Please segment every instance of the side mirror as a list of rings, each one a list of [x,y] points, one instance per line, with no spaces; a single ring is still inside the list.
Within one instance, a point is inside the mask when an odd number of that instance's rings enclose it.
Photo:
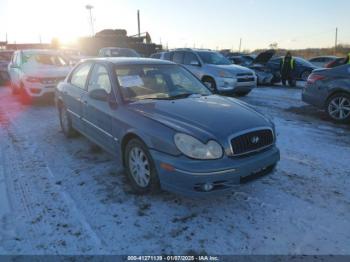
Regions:
[[[193,66],[201,66],[199,62],[195,60],[194,60],[190,62],[190,65]]]
[[[109,98],[109,94],[105,91],[107,90],[101,89],[96,89],[92,90],[88,93],[89,97],[95,100],[102,101],[108,101]]]

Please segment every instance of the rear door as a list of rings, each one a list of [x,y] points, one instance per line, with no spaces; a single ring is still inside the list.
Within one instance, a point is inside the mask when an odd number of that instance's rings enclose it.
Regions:
[[[75,69],[70,77],[68,86],[64,89],[63,94],[63,99],[66,107],[71,116],[73,126],[80,131],[84,133],[85,131],[85,126],[82,120],[83,112],[83,108],[84,104],[82,102],[82,98],[87,92],[87,82],[88,76],[92,67],[92,63],[83,63]]]
[[[83,116],[86,127],[86,133],[90,138],[103,147],[107,150],[114,154],[116,153],[117,144],[117,140],[113,136],[112,127],[112,123],[113,115],[116,111],[110,105],[109,101],[102,101],[91,98],[87,92],[82,99],[85,105],[83,109]],[[95,89],[104,89],[108,94],[111,100],[115,99],[114,93],[112,91],[112,83],[110,75],[108,68],[108,65],[101,63],[96,63],[93,68],[90,75],[88,83],[88,93]]]

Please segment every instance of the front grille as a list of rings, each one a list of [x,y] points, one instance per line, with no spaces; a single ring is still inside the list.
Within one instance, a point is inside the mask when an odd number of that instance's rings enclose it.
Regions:
[[[258,151],[259,151],[270,146],[274,143],[274,137],[273,132],[269,129],[262,129],[264,130],[260,130],[247,133],[236,137],[231,140],[231,144],[234,156],[237,156],[252,153]]]
[[[42,78],[41,81],[43,84],[58,84],[60,82],[65,80],[65,77],[51,77],[49,78]]]
[[[252,77],[247,77],[249,78],[238,78],[237,81],[240,82],[252,82],[256,80]]]
[[[237,73],[237,77],[244,76],[242,77],[247,76],[253,76],[253,73],[248,72],[246,73]]]

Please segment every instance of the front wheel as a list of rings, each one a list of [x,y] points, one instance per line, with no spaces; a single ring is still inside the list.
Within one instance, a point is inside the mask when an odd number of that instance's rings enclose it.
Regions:
[[[65,106],[64,107],[63,105],[59,107],[59,113],[60,125],[62,130],[64,134],[67,138],[71,138],[75,136],[76,134],[76,132],[72,125],[71,117],[70,116]]]
[[[159,181],[158,177],[153,160],[146,146],[143,142],[138,139],[132,139],[127,145],[124,154],[125,163],[127,175],[131,184],[133,192],[136,194],[143,194],[156,193],[159,189]]]
[[[345,93],[339,93],[329,98],[326,104],[326,111],[329,117],[335,121],[339,123],[349,123],[350,121],[350,95]]]
[[[217,93],[217,89],[215,80],[209,77],[205,77],[202,81],[204,85],[206,85],[210,90],[211,91],[214,93]]]

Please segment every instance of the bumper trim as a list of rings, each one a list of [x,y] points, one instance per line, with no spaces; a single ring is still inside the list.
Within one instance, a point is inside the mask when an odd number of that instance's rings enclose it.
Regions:
[[[217,175],[229,173],[233,173],[237,171],[237,169],[228,169],[219,171],[207,172],[195,172],[187,171],[179,169],[175,169],[175,171],[190,175],[208,176],[211,175]]]

